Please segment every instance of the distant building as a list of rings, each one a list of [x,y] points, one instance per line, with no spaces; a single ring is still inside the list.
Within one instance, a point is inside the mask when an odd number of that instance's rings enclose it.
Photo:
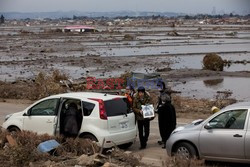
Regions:
[[[80,26],[79,25],[75,26],[68,26],[63,28],[63,32],[98,32],[95,27],[84,26]]]

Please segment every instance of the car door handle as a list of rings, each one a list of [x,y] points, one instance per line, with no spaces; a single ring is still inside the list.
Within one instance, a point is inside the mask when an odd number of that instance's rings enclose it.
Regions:
[[[234,137],[242,137],[242,135],[236,134],[234,135],[232,136]]]
[[[52,123],[52,121],[51,120],[47,120],[46,124],[47,123]]]

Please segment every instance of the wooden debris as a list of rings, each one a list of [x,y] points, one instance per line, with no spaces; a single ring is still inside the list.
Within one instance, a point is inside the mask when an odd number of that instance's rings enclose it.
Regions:
[[[6,135],[6,138],[11,147],[16,146],[17,146],[17,143],[15,139],[12,139],[14,138],[10,135]]]

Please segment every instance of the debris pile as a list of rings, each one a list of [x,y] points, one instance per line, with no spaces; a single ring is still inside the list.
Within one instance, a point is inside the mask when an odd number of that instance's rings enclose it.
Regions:
[[[11,83],[12,84],[5,82],[0,82],[0,97],[3,98],[24,99],[35,100],[51,95],[66,92],[66,88],[61,86],[60,80],[67,80],[68,78],[65,74],[61,74],[58,70],[56,70],[51,74],[53,75],[47,75],[44,73],[39,73],[35,79],[31,81],[29,80],[22,81],[22,80]]]
[[[169,67],[164,67],[162,68],[156,68],[156,72],[165,72],[173,70]]]
[[[235,36],[239,33],[235,32],[229,32],[224,34],[227,36]]]
[[[223,83],[224,79],[222,78],[218,79],[214,79],[210,80],[211,79],[205,80],[203,81],[204,85],[206,85],[208,87],[215,86],[220,84]]]
[[[204,167],[206,166],[204,160],[190,159],[192,160],[186,160],[182,158],[178,157],[174,157],[167,159],[162,166],[169,167]]]
[[[208,70],[217,71],[223,71],[224,63],[223,59],[218,55],[214,53],[210,53],[206,55],[203,59],[203,68]]]
[[[135,36],[129,34],[125,34],[123,40],[134,40],[135,38]]]
[[[51,166],[49,167],[61,166],[112,166],[116,167],[121,166],[146,166],[140,162],[140,157],[133,154],[129,151],[125,152],[116,148],[108,151],[105,155],[100,152],[101,149],[93,142],[87,139],[75,138],[77,139],[68,138],[64,138],[60,136],[37,135],[36,133],[28,132],[26,131],[18,133],[11,134],[5,131],[0,131],[0,163],[6,166],[31,166],[29,167],[38,166]],[[52,139],[61,144],[54,149],[48,152],[44,153],[38,150],[38,145],[45,141],[52,140]]]
[[[215,106],[221,109],[222,108],[231,104],[235,103],[236,101],[235,99],[231,99],[226,96],[225,92],[218,92],[218,94],[215,100],[203,99],[194,99],[182,97],[175,95],[173,95],[173,99],[172,100],[176,109],[177,115],[177,117],[183,117],[188,118],[188,117],[193,119],[206,118],[211,115],[211,109],[214,105]]]
[[[170,32],[167,34],[170,36],[180,36],[180,34],[176,31],[175,30]]]
[[[230,60],[224,60],[224,66],[229,67],[233,64],[241,64],[245,65],[250,63],[250,61],[244,60],[236,60],[238,61]]]

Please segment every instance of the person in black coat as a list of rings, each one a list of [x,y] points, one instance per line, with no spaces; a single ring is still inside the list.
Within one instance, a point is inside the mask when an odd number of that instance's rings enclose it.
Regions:
[[[174,106],[171,103],[171,91],[167,89],[166,90],[165,83],[162,81],[157,84],[157,85],[160,89],[160,95],[158,99],[157,111],[158,115],[158,120],[159,128],[161,139],[162,140],[158,141],[158,144],[163,144],[163,147],[161,148],[166,148],[166,142],[169,137],[174,129],[176,128],[176,114]]]
[[[77,136],[78,132],[79,128],[78,130],[77,112],[78,112],[77,109],[77,105],[74,103],[70,103],[68,106],[68,108],[65,114],[64,123],[64,135],[67,137],[71,137],[75,138]]]

